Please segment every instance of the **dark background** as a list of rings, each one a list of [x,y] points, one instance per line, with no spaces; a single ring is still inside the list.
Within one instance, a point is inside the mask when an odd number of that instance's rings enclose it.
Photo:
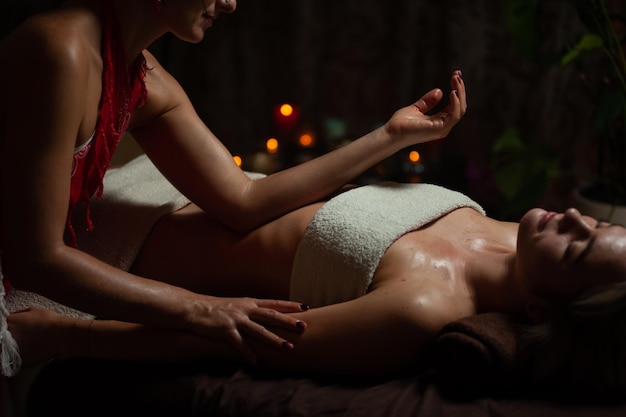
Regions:
[[[200,45],[188,45],[168,36],[151,48],[185,88],[201,116],[234,154],[241,155],[251,164],[252,154],[264,151],[265,139],[276,136],[281,140],[280,167],[299,163],[303,154],[326,152],[343,139],[354,139],[385,122],[396,109],[411,103],[435,86],[449,91],[449,77],[454,69],[462,69],[468,91],[469,112],[448,138],[442,141],[416,147],[421,152],[424,171],[418,175],[420,180],[438,183],[466,192],[481,202],[495,216],[518,216],[503,209],[506,204],[494,183],[491,170],[493,142],[509,128],[516,127],[526,132],[531,141],[547,141],[550,146],[562,152],[565,166],[574,170],[574,180],[585,179],[591,164],[585,150],[572,154],[571,143],[585,140],[592,113],[580,94],[575,73],[525,60],[512,40],[507,22],[505,1],[479,0],[470,1],[454,0],[441,1],[415,0],[373,1],[284,0],[256,1],[241,0],[235,14],[222,17]],[[283,133],[274,116],[274,107],[284,102],[293,103],[300,111],[296,130],[313,130],[317,139],[317,149],[304,151],[293,144],[299,131]],[[381,179],[412,181],[416,179],[413,167],[407,165],[407,152],[402,152],[359,179],[365,182]],[[576,30],[576,17],[569,9],[558,9],[550,17],[544,29],[547,42],[561,42]],[[566,204],[572,177],[565,183],[549,188],[536,203],[558,209]],[[345,135],[335,135],[326,126],[338,120]]]
[[[492,179],[492,148],[495,141],[512,126],[521,129],[531,141],[542,141],[562,155],[563,164],[573,175],[549,188],[534,204],[556,209],[564,207],[573,182],[586,180],[592,164],[584,147],[573,149],[572,144],[587,140],[591,115],[589,107],[580,93],[575,73],[525,60],[512,40],[506,18],[506,1],[480,0],[340,0],[241,0],[234,15],[222,15],[200,44],[186,44],[170,36],[162,38],[150,48],[186,90],[201,117],[234,154],[242,156],[247,169],[257,169],[259,155],[265,155],[265,140],[277,136],[281,145],[279,153],[273,156],[278,168],[289,166],[363,135],[386,121],[394,111],[413,102],[434,86],[449,92],[450,73],[461,68],[467,86],[469,112],[446,140],[415,147],[423,155],[419,168],[407,161],[408,150],[393,157],[355,181],[368,182],[382,179],[435,182],[466,192],[480,202],[495,217],[518,216],[505,209],[507,204]],[[553,11],[543,29],[546,42],[563,42],[576,28],[576,16],[567,9]],[[285,102],[293,104],[298,109],[298,121],[289,129],[282,129],[275,116],[275,106]],[[9,13],[0,10],[3,28],[20,19],[28,2],[3,0]],[[312,132],[317,142],[313,148],[304,149],[296,145],[296,137],[303,131]]]

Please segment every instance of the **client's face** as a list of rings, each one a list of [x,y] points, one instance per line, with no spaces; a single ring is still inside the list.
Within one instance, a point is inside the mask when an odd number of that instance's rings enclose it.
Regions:
[[[527,282],[530,292],[542,296],[559,296],[572,297],[591,287],[605,285],[626,280],[626,231],[624,227],[603,222],[581,215],[576,209],[568,209],[565,213],[559,214],[539,209],[534,209],[525,214],[520,223],[517,248],[517,267]]]

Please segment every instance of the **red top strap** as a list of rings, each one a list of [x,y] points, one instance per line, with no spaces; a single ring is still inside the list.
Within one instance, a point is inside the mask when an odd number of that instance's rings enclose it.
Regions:
[[[99,110],[99,116],[93,140],[83,149],[74,155],[72,171],[69,207],[67,220],[68,244],[76,247],[76,236],[71,220],[73,211],[77,204],[84,202],[86,206],[86,221],[88,230],[94,229],[89,214],[89,202],[92,197],[101,198],[103,191],[103,179],[117,145],[125,133],[133,110],[145,103],[147,92],[145,85],[145,79],[147,68],[145,57],[141,54],[137,56],[132,65],[128,67],[124,49],[120,37],[120,28],[114,8],[114,1],[102,0],[102,23],[103,27],[102,56],[103,62],[102,93]]]

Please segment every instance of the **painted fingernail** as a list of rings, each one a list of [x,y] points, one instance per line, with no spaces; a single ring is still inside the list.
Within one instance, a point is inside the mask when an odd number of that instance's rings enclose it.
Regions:
[[[462,79],[463,77],[462,71],[460,70],[457,71],[459,77]]]
[[[305,323],[301,321],[297,321],[296,323],[296,327],[299,329],[303,330],[307,327]]]
[[[305,304],[301,304],[300,307],[300,308],[302,311],[306,311],[310,309],[310,306]]]
[[[282,345],[283,348],[289,350],[293,350],[294,348],[294,347],[293,343],[285,341]]]

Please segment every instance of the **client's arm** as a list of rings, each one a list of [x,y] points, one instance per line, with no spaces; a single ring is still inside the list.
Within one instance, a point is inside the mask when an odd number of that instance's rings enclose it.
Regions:
[[[295,349],[283,352],[258,344],[252,345],[261,363],[273,368],[315,374],[340,375],[387,375],[404,371],[419,364],[428,345],[443,325],[457,317],[451,316],[444,303],[427,303],[403,286],[390,286],[382,291],[378,289],[355,300],[293,314],[308,324],[307,331],[297,336]],[[39,308],[12,314],[9,318],[9,328],[20,345],[24,363],[40,362],[55,357],[90,357],[104,359],[160,361],[183,361],[208,358],[244,361],[232,347],[221,341],[198,337],[184,332],[151,326],[145,326],[115,321],[92,321],[69,319]]]

